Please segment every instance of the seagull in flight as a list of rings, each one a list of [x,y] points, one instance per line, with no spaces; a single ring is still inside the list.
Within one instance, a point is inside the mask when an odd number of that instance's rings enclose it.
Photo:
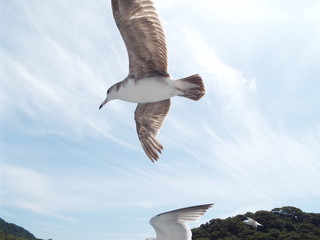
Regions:
[[[264,226],[253,219],[248,217],[246,218],[248,219],[243,221],[243,222],[248,225],[251,226],[255,231],[258,227],[259,226]]]
[[[151,0],[111,0],[114,19],[124,41],[127,49],[129,60],[129,75],[123,80],[113,85],[108,89],[106,98],[101,104],[99,108],[100,109],[111,100],[118,99],[129,102],[137,103],[137,107],[135,111],[134,115],[138,137],[146,154],[152,162],[157,161],[163,147],[156,137],[170,108],[170,98],[176,96],[188,98],[195,101],[200,99],[205,93],[204,85],[201,77],[197,74],[187,77],[175,80],[169,75],[167,67],[167,50],[165,36],[157,12]]]
[[[205,204],[203,205],[193,206],[179,209],[159,214],[153,217],[149,222],[155,230],[156,234],[156,238],[148,238],[145,240],[191,240],[192,234],[191,230],[187,224],[187,222],[195,222],[199,220],[209,208],[213,206],[213,204]]]

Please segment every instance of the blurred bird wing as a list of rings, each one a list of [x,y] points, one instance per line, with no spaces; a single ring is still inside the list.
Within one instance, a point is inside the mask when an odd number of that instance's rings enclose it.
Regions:
[[[150,220],[150,223],[153,227],[156,233],[157,240],[172,240],[170,239],[179,240],[191,240],[191,231],[186,222],[194,222],[199,220],[204,214],[213,204],[204,204],[206,205],[201,205],[184,208],[179,209],[167,212],[157,215]]]
[[[263,226],[263,225],[256,221],[256,224],[259,226]]]

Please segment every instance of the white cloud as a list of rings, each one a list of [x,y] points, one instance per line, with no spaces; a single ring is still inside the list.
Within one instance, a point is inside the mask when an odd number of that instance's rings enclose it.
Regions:
[[[101,135],[126,146],[132,147],[131,143],[123,140],[120,136],[126,134],[119,125],[134,126],[132,107],[118,102],[110,104],[107,109],[98,111],[98,107],[103,100],[108,86],[118,80],[118,75],[104,66],[111,67],[112,60],[104,60],[109,55],[107,51],[114,50],[115,46],[108,48],[103,54],[95,52],[86,52],[90,49],[97,52],[92,44],[81,26],[81,21],[74,26],[76,19],[69,18],[64,24],[55,25],[61,20],[55,8],[50,14],[48,7],[40,4],[32,7],[24,5],[20,6],[24,14],[15,23],[7,19],[7,25],[4,30],[8,33],[4,40],[9,48],[1,48],[0,57],[4,71],[1,71],[1,80],[4,86],[1,90],[1,114],[12,120],[10,128],[25,129],[23,121],[16,121],[18,115],[23,114],[37,123],[38,127],[36,131],[45,132],[70,137],[74,134],[81,136],[91,135]],[[108,39],[102,39],[108,35],[105,31],[101,37],[100,30],[90,28],[99,43]],[[10,36],[13,41],[17,41],[15,51],[10,51],[11,47]],[[9,14],[15,10],[15,5],[9,5],[8,10]],[[93,18],[101,24],[105,19]],[[79,35],[75,36],[69,29],[75,30]],[[47,20],[38,22],[38,18]],[[16,30],[12,30],[9,26],[14,26]],[[25,34],[25,29],[29,29],[29,33]],[[119,131],[119,135],[110,133]],[[99,4],[90,7],[98,8]],[[38,134],[33,131],[28,134]],[[74,44],[69,42],[74,40]],[[5,83],[10,80],[10,84]],[[105,14],[104,10],[101,14]],[[98,67],[101,71],[97,71]],[[130,117],[130,121],[126,121]]]

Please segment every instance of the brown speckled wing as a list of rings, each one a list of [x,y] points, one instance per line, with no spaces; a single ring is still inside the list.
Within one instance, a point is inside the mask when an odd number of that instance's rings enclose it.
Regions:
[[[113,16],[127,48],[129,59],[129,76],[138,79],[142,77],[148,77],[160,75],[168,76],[167,69],[167,52],[165,36],[157,14],[152,2],[149,0],[112,0],[112,4]]]
[[[136,108],[135,115],[136,126],[139,139],[144,150],[147,155],[152,162],[158,160],[158,153],[160,153],[163,148],[156,138],[159,131],[169,110],[170,106],[170,99],[152,103],[139,103]]]

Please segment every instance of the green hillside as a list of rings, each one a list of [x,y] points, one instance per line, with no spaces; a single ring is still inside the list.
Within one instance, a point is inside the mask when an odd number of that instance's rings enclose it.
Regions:
[[[213,219],[209,222],[200,226],[200,227],[192,230],[193,234],[192,240],[320,240],[320,213],[306,213],[295,207],[283,207],[281,208],[276,208],[271,211],[258,211],[254,213],[249,212],[243,215],[239,215],[225,219]],[[242,222],[247,216],[254,219],[263,225],[256,230],[254,230],[249,226]]]
[[[7,222],[0,218],[0,240],[40,240],[42,239],[38,239],[32,234],[28,231],[21,227],[11,223],[7,223]]]
[[[276,208],[270,211],[258,211],[254,213],[249,212],[243,215],[239,215],[225,219],[213,219],[207,223],[202,225],[198,228],[192,229],[193,234],[192,239],[195,240],[320,240],[320,213],[306,213],[295,207],[283,207],[281,208]],[[37,238],[32,234],[23,228],[11,223],[8,223],[0,218],[0,240],[42,240]],[[247,216],[254,219],[263,225],[256,230],[254,230],[250,227],[242,222]]]

